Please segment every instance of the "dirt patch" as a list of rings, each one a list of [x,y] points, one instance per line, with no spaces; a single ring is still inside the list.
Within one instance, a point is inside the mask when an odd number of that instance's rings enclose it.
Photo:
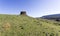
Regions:
[[[9,30],[11,26],[10,23],[4,23],[3,26],[4,30]]]

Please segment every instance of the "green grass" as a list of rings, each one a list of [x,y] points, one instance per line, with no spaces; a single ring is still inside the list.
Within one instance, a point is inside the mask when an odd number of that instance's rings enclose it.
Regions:
[[[60,23],[55,21],[52,21],[44,19],[38,19],[27,16],[21,15],[0,15],[0,36],[60,36]]]

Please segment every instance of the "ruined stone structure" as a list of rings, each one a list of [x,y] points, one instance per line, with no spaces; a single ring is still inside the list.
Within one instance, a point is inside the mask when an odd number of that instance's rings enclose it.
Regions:
[[[21,11],[20,15],[27,15],[26,12],[27,11]]]

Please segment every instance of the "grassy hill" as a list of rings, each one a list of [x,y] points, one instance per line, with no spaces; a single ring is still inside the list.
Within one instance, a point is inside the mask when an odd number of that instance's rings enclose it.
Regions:
[[[60,23],[55,21],[53,21],[42,19],[38,19],[27,16],[21,15],[0,15],[0,36],[60,36]]]

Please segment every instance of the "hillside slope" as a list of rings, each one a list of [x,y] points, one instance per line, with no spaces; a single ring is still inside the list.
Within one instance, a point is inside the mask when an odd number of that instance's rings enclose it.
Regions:
[[[42,16],[41,18],[52,20],[60,21],[60,14],[52,14],[54,15],[50,15]]]
[[[20,15],[0,15],[0,36],[60,36],[60,25],[59,27],[60,23],[53,21],[51,21],[43,19],[39,19],[39,20],[28,16]]]

